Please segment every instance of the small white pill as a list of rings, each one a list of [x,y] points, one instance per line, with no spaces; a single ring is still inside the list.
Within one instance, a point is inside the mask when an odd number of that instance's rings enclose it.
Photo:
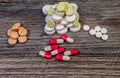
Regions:
[[[53,18],[51,16],[47,15],[45,18],[46,24],[49,20],[53,20]]]
[[[67,26],[68,28],[73,27],[73,23],[69,23]]]
[[[90,26],[88,25],[84,25],[83,28],[84,31],[88,31],[90,28]]]
[[[52,18],[56,21],[59,21],[63,18],[60,16],[58,16],[54,14],[53,16],[52,14]]]
[[[64,18],[63,21],[62,19],[60,23],[64,25],[68,24],[68,20],[67,22]]]
[[[51,31],[47,31],[45,28],[44,31],[47,35],[51,35],[55,33],[55,30]]]
[[[42,10],[43,14],[47,15],[48,13],[48,9],[52,6],[50,5],[44,5],[42,8]]]
[[[100,32],[96,32],[95,36],[98,38],[102,37],[102,33]]]
[[[64,25],[60,24],[57,24],[56,26],[56,30],[60,31],[60,30],[64,29]]]
[[[68,28],[66,26],[65,28],[59,31],[58,29],[57,32],[59,34],[64,34],[68,32]]]
[[[80,23],[78,27],[71,27],[69,28],[71,32],[76,32],[80,31],[81,27]]]
[[[56,15],[62,17],[65,15],[63,14],[65,13],[56,11],[55,14]]]
[[[96,33],[97,32],[93,29],[90,29],[89,32],[90,35],[95,35]]]
[[[49,32],[54,30],[54,28],[50,28],[46,23],[45,28],[45,30],[49,31]]]
[[[65,18],[68,22],[72,22],[76,19],[76,15],[74,14],[71,16],[66,16]]]
[[[74,3],[72,3],[73,8],[76,10],[78,10],[78,5]]]
[[[108,40],[108,35],[104,34],[103,36],[102,34],[102,38],[101,36],[102,40]]]
[[[96,26],[94,27],[95,31],[101,31],[101,27],[100,26]]]
[[[107,33],[107,29],[106,28],[102,28],[101,31],[103,34]]]

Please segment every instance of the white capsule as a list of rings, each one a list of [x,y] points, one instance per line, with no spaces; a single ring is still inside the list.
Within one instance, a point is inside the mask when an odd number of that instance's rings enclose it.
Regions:
[[[96,32],[95,36],[98,38],[102,37],[102,33],[100,32]]]
[[[68,24],[67,25],[68,28],[73,27],[73,23],[70,23]]]
[[[46,29],[49,33],[50,32],[54,30],[54,28],[50,28],[46,23],[45,27],[45,31]]]
[[[69,28],[71,32],[76,32],[80,31],[81,27],[80,23],[78,27],[74,27],[74,26]]]
[[[106,28],[102,28],[101,31],[103,34],[107,33],[107,29]]]
[[[55,30],[51,31],[47,31],[44,27],[44,31],[47,35],[51,35],[55,33]]]
[[[90,28],[90,26],[88,25],[84,25],[83,28],[84,31],[88,31]]]
[[[76,19],[76,15],[74,14],[71,16],[66,16],[65,19],[66,21],[71,22],[72,22]]]
[[[44,5],[42,8],[42,10],[43,14],[47,15],[48,13],[48,9],[52,6],[48,5]]]
[[[102,34],[102,38],[101,36],[102,40],[108,40],[108,35],[104,34],[103,36]]]
[[[95,31],[101,31],[101,27],[100,26],[96,26],[94,27]]]
[[[58,30],[59,31],[64,29],[64,25],[60,24],[57,24],[56,26],[56,30]]]
[[[96,33],[97,32],[93,29],[90,29],[89,32],[90,35],[95,35]]]
[[[59,21],[63,18],[60,16],[58,16],[54,14],[53,16],[52,14],[52,18],[56,21]]]
[[[53,20],[53,18],[51,16],[47,15],[45,18],[46,24],[49,20]]]
[[[64,25],[68,24],[68,20],[67,22],[64,18],[63,21],[62,19],[60,23]]]
[[[68,32],[68,28],[66,26],[65,28],[61,30],[57,30],[57,33],[60,34],[64,34]]]

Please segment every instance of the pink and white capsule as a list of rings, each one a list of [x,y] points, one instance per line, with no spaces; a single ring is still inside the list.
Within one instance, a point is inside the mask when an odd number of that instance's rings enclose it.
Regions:
[[[70,59],[70,57],[69,56],[61,55],[57,55],[56,58],[56,60],[63,61],[69,61]]]
[[[52,39],[49,41],[51,45],[52,44],[57,44],[64,43],[64,40],[62,39],[54,39],[56,38]]]
[[[79,51],[76,49],[72,49],[74,50],[66,51],[65,50],[64,55],[68,56],[69,55],[75,55],[79,54]]]
[[[42,51],[41,52],[40,50],[39,55],[47,59],[52,59],[52,55],[50,53]]]
[[[56,55],[64,52],[65,48],[63,47],[61,47],[51,52],[52,55]]]
[[[61,37],[62,39],[70,43],[74,43],[74,39],[64,34],[62,34]]]
[[[51,45],[46,47],[45,46],[44,51],[49,51],[54,50],[58,48],[58,45]]]

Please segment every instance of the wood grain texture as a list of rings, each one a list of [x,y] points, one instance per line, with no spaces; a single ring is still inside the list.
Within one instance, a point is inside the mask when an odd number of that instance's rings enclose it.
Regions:
[[[0,0],[0,78],[120,78],[120,26],[120,1],[118,0]],[[70,44],[72,45],[67,44],[67,43],[63,45],[63,44],[60,46],[65,46],[66,49],[78,48],[80,51],[80,55],[70,57],[72,58],[70,62],[63,62],[57,61],[53,59],[51,60],[47,60],[38,56],[38,52],[44,48],[47,45],[50,38],[59,37],[59,35],[57,34],[50,36],[46,35],[43,31],[43,30],[45,23],[44,18],[45,20],[45,16],[42,14],[41,9],[45,4],[54,4],[58,2],[61,1],[65,1],[77,3],[79,7],[80,21],[83,24],[88,24],[92,28],[97,25],[99,25],[102,27],[108,28],[109,40],[105,41],[103,41],[94,37],[89,35],[88,32],[84,32],[83,30],[77,33],[70,33],[72,32],[66,33],[75,39],[75,44]],[[6,32],[12,25],[17,22],[20,22],[29,30],[28,41],[26,44],[18,44],[14,46],[12,46],[8,45],[7,40],[8,38]]]

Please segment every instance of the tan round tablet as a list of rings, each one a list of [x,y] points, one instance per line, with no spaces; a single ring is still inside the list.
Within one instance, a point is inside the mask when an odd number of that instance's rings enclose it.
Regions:
[[[11,31],[9,34],[10,37],[14,38],[18,38],[19,36],[19,34],[15,31]]]
[[[27,36],[20,36],[18,39],[19,43],[23,43],[27,42]]]
[[[10,36],[10,34],[12,31],[10,28],[7,32],[7,35]]]
[[[19,28],[20,26],[21,28],[21,23],[15,23],[12,27],[11,29],[14,30],[18,30]]]
[[[8,43],[11,45],[15,45],[17,43],[17,39],[11,38],[12,37],[8,38]]]
[[[27,29],[26,29],[22,27],[20,27],[18,31],[19,35],[24,36],[28,34],[28,33]]]

